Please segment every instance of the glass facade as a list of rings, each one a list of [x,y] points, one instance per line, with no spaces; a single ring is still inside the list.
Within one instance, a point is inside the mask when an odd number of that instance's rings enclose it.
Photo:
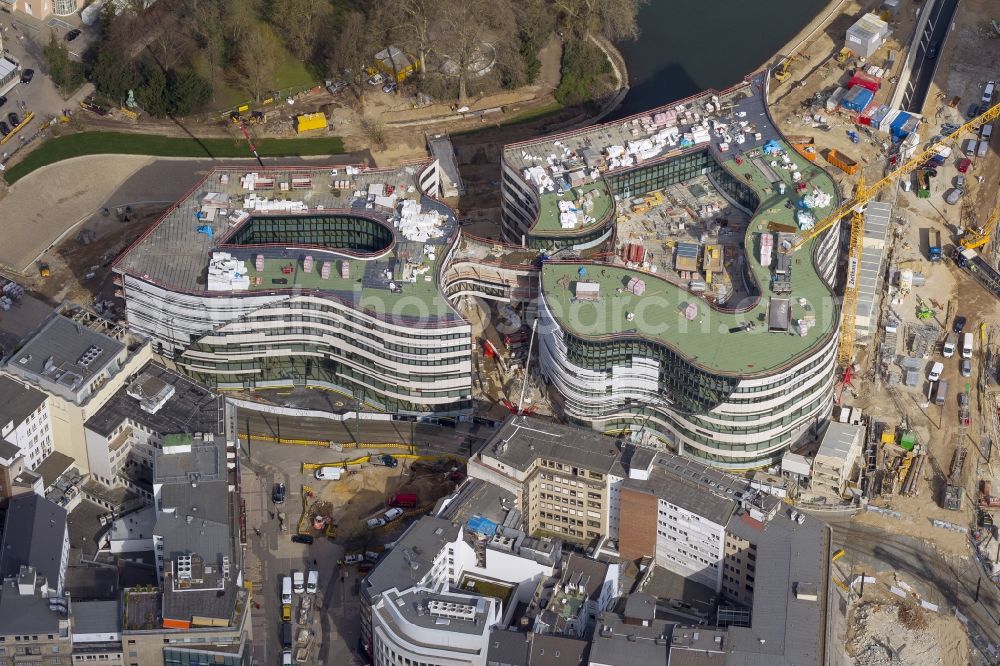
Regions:
[[[221,652],[214,652],[210,650],[187,649],[172,647],[166,647],[163,651],[163,660],[164,666],[250,666],[253,662],[251,653],[242,645],[239,653]]]
[[[280,216],[253,216],[224,240],[221,246],[274,244],[283,245],[309,245],[340,249],[361,253],[379,253],[389,248],[393,240],[392,230],[384,224],[369,217],[341,215]]]
[[[67,16],[77,12],[77,0],[53,0],[53,14],[60,16]]]
[[[404,332],[375,324],[335,305],[312,301],[285,301],[258,311],[236,325],[225,325],[192,343],[178,361],[199,382],[221,389],[255,389],[282,386],[315,386],[328,388],[389,412],[440,412],[463,411],[471,407],[471,371],[468,361],[472,343],[467,329],[412,329]],[[291,307],[297,310],[293,315],[284,311]]]

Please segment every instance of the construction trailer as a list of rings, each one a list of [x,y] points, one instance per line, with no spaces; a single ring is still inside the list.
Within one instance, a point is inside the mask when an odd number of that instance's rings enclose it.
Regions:
[[[315,113],[301,114],[295,117],[296,125],[296,133],[302,133],[309,131],[328,128],[328,123],[325,114],[321,112]]]

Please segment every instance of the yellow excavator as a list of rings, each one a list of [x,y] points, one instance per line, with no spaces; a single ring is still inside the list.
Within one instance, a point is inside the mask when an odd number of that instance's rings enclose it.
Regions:
[[[984,225],[977,227],[970,226],[966,228],[962,237],[959,242],[964,249],[975,249],[983,246],[990,242],[992,232],[1000,219],[1000,205],[992,213]]]
[[[790,77],[790,67],[792,63],[801,59],[801,57],[797,54],[791,54],[783,59],[779,65],[773,69],[773,75],[776,80],[782,83]]]

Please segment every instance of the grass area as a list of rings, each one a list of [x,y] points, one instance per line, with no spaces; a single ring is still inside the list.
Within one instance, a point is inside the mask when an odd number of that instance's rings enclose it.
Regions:
[[[483,578],[465,576],[461,582],[460,587],[463,592],[469,592],[484,596],[493,597],[501,601],[505,610],[514,590],[513,587],[482,579]]]
[[[285,88],[308,85],[315,83],[316,79],[310,74],[303,63],[295,58],[290,53],[285,52],[284,59],[278,66],[275,73],[275,80],[274,87],[279,90]]]
[[[20,162],[5,172],[4,176],[8,183],[12,184],[37,169],[73,157],[98,154],[129,154],[168,157],[215,158],[235,158],[252,157],[245,142],[226,138],[200,139],[108,132],[87,132],[49,139]],[[344,150],[341,137],[321,137],[319,138],[259,139],[254,143],[261,157],[311,156],[341,154]]]

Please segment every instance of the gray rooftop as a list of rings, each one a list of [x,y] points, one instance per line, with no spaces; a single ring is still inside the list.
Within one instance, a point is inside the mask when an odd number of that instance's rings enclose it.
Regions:
[[[606,613],[600,617],[594,632],[590,652],[590,663],[595,665],[610,666],[666,666],[671,632],[674,624],[661,620],[652,620],[649,626],[626,624],[622,616],[612,613]]]
[[[44,576],[50,589],[56,589],[59,583],[62,550],[67,527],[67,513],[65,509],[37,495],[30,493],[10,499],[0,552],[0,579],[16,576],[22,566],[33,566],[40,576]]]
[[[212,589],[206,589],[174,590],[172,586],[165,583],[163,587],[162,602],[162,615],[164,619],[170,619],[190,621],[195,616],[223,620],[230,623],[234,620],[237,600],[244,594],[234,581],[228,581],[223,591]]]
[[[445,544],[457,540],[460,527],[449,520],[432,516],[425,516],[412,523],[396,543],[365,578],[362,587],[363,592],[370,601],[391,588],[404,589],[413,585],[431,570],[433,559]]]
[[[478,453],[496,458],[505,464],[522,471],[527,470],[536,459],[543,458],[577,466],[600,473],[625,476],[620,460],[620,452],[615,440],[595,431],[556,423],[535,417],[516,416],[508,419],[498,431],[484,445]]]
[[[119,389],[104,406],[85,422],[86,428],[107,438],[124,420],[131,420],[158,434],[193,433],[212,433],[220,435],[224,433],[224,399],[201,385],[154,362],[150,362],[142,368],[133,381]],[[174,389],[173,393],[153,414],[142,409],[140,400],[129,393],[140,395],[132,388],[143,382],[147,386],[159,382]]]
[[[548,634],[537,634],[532,638],[530,653],[530,666],[580,666],[586,664],[590,646],[588,641]]]
[[[500,487],[482,480],[470,477],[463,484],[455,495],[449,499],[448,504],[436,515],[459,524],[464,524],[474,516],[480,516],[498,524],[503,524],[508,513],[507,507],[513,507],[515,498],[513,494]],[[520,525],[511,525],[516,529]]]
[[[563,568],[564,572],[562,579],[563,585],[570,584],[579,585],[585,590],[586,594],[591,600],[596,601],[599,597],[608,569],[607,563],[587,558],[573,552],[568,558]]]
[[[107,368],[126,347],[123,343],[59,314],[53,314],[42,327],[8,362],[8,369],[12,372],[39,379],[72,394],[77,393]]]
[[[424,588],[412,588],[403,592],[388,592],[386,596],[386,604],[392,604],[407,621],[416,626],[432,630],[471,635],[480,635],[489,630],[488,623],[490,607],[498,601],[489,597],[474,595],[443,593],[434,593]],[[451,616],[441,617],[427,609],[427,603],[440,602],[446,604],[455,604],[472,609],[472,620]]]
[[[531,634],[494,628],[490,635],[490,640],[487,658],[487,666],[528,666],[529,653]]]
[[[121,615],[119,609],[119,603],[116,599],[112,601],[96,601],[74,602],[72,607],[73,629],[74,634],[99,634],[116,633],[121,631]]]
[[[725,525],[735,509],[739,500],[749,487],[749,483],[745,480],[711,468],[699,462],[670,453],[662,452],[657,454],[650,469],[649,479],[645,480],[630,478],[625,480],[624,485],[629,488],[652,494],[669,503],[702,516],[720,525]]]
[[[206,482],[211,481],[226,480],[227,474],[224,459],[224,449],[214,439],[210,440],[191,440],[191,451],[170,452],[171,447],[157,450],[154,459],[154,482],[160,484],[175,484],[188,485],[202,481]]]
[[[24,421],[44,403],[47,398],[46,394],[8,376],[0,375],[0,428],[12,422],[15,427]]]
[[[58,633],[60,615],[48,609],[48,601],[38,594],[20,596],[16,579],[3,580],[0,590],[0,635],[8,636],[13,635]]]
[[[53,307],[29,294],[24,294],[12,300],[12,307],[7,310],[0,309],[0,358],[4,358],[18,348],[24,340],[40,327],[53,311]],[[4,291],[11,289],[4,284]],[[0,283],[5,281],[0,277]]]
[[[34,471],[42,477],[44,486],[47,489],[74,464],[75,459],[59,451],[54,451],[45,457]]]
[[[682,627],[678,626],[673,629],[668,666],[721,666],[729,664],[729,636],[726,630],[720,630],[703,627]],[[764,659],[757,666],[768,666],[776,662]]]
[[[0,459],[11,460],[20,454],[20,448],[17,446],[5,440],[0,439]]]
[[[731,651],[726,666],[757,666],[761,664],[786,665],[817,664],[822,661],[826,627],[826,597],[830,543],[826,524],[811,516],[801,525],[791,520],[784,506],[780,507],[774,518],[764,524],[758,523],[742,512],[732,517],[726,530],[757,545],[757,554],[751,628],[730,627],[728,631]],[[820,594],[818,601],[798,600],[794,593],[797,584],[816,584]]]
[[[845,461],[856,438],[862,437],[863,426],[835,422],[831,422],[827,428],[815,457],[827,457],[839,460]]]

